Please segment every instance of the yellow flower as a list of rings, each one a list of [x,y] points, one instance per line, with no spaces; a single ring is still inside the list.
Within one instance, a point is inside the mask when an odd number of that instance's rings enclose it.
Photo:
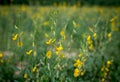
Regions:
[[[101,71],[104,71],[104,67],[103,68],[102,66]]]
[[[108,38],[111,38],[112,34],[110,33],[108,33]]]
[[[57,56],[59,53],[59,51],[54,52],[56,53]]]
[[[26,6],[24,5],[22,5],[21,8],[22,11],[26,11]]]
[[[91,36],[90,35],[87,37],[87,41],[91,40]]]
[[[95,32],[93,35],[94,39],[98,38],[97,37]]]
[[[107,62],[107,67],[110,67],[111,63],[111,61],[109,59]]]
[[[111,21],[109,22],[112,22],[116,20],[113,18],[109,20]]]
[[[115,22],[111,22],[111,30],[114,31],[119,31],[119,29],[116,25]]]
[[[14,40],[17,40],[18,36],[18,34],[15,34],[12,39],[12,40],[16,41]]]
[[[53,53],[49,50],[48,52],[47,50],[46,56],[49,60],[50,59],[52,54]]]
[[[22,47],[23,45],[24,44],[20,41],[17,43],[18,47]]]
[[[106,79],[102,78],[101,82],[105,82],[105,80]]]
[[[87,40],[88,44],[92,44],[92,40],[88,40],[88,42]]]
[[[109,33],[108,34],[109,41],[113,40],[112,39],[112,35],[113,34]]]
[[[28,74],[26,72],[23,77],[26,78],[28,78]]]
[[[66,56],[63,54],[61,54],[61,57],[64,58]]]
[[[4,63],[4,60],[2,59],[0,59],[0,63]]]
[[[90,44],[89,49],[92,50],[93,50],[93,46],[94,45]]]
[[[118,17],[116,16],[112,18],[111,17],[110,22],[114,22]]]
[[[50,36],[46,33],[45,32],[45,37],[48,38]]]
[[[106,71],[105,73],[104,71],[104,77],[108,76],[107,75]]]
[[[49,25],[49,21],[45,21],[43,24],[44,26],[48,26]]]
[[[64,40],[66,39],[66,36],[63,29],[60,33],[61,37],[62,35]]]
[[[28,55],[30,55],[33,51],[34,50],[30,50],[25,53]]]
[[[83,62],[78,59],[77,59],[74,65],[76,67],[81,67],[83,64]]]
[[[64,49],[63,48],[61,44],[59,47],[56,47],[56,51],[60,51]]]
[[[85,71],[83,71],[79,73],[81,74],[79,75],[83,76],[85,73]]]
[[[80,53],[78,56],[78,57],[82,57],[84,55]]]
[[[37,69],[36,65],[32,70],[33,74]]]
[[[2,52],[1,54],[0,52],[0,58],[4,57],[3,56]]]
[[[110,65],[111,63],[111,61],[109,59],[107,62],[107,65]]]
[[[104,69],[108,72],[110,70],[107,68]]]
[[[74,71],[74,77],[78,77],[79,75],[79,69],[77,67]]]
[[[52,39],[51,39],[47,41],[46,44],[49,45],[52,43]]]
[[[87,40],[88,44],[92,44],[91,36],[89,35],[87,38]]]
[[[63,30],[60,32],[61,37],[62,36],[66,35],[65,34]]]

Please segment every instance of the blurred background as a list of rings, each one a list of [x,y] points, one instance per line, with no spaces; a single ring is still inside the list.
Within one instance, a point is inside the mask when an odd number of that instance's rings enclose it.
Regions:
[[[19,3],[19,5],[23,4],[28,5],[45,5],[43,6],[47,5],[51,5],[55,4],[53,5],[57,4],[55,5],[62,4],[66,4],[67,2],[67,5],[74,5],[80,3],[82,5],[97,5],[104,6],[102,5],[107,6],[119,6],[120,4],[120,0],[108,0],[110,1],[104,0],[0,0],[0,4],[3,5],[12,5],[10,4],[18,5]]]

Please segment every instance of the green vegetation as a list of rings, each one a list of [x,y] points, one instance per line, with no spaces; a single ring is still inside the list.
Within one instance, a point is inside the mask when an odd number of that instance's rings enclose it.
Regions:
[[[15,82],[71,82],[119,82],[120,80],[119,76],[120,74],[120,37],[119,39],[120,33],[120,7],[101,7],[97,6],[89,7],[90,6],[77,7],[77,5],[67,7],[64,3],[64,5],[60,5],[55,7],[53,6],[44,6],[46,7],[38,6],[27,6],[23,5],[19,6],[0,6],[0,82],[8,82],[6,81]]]

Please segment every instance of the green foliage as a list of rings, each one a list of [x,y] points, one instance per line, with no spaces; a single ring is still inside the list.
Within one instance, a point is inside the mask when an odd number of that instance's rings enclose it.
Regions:
[[[0,6],[0,34],[4,36],[0,36],[0,45],[1,43],[0,50],[0,81],[4,81],[27,82],[57,82],[90,82],[103,81],[101,82],[110,81],[119,81],[120,67],[119,53],[120,45],[119,34],[120,36],[120,30],[119,26],[120,20],[120,8],[118,7],[113,8],[105,7],[106,8],[100,7],[92,7],[90,8],[86,6],[81,8],[77,8],[76,6],[69,7],[65,6],[53,7],[48,7],[28,6],[22,5],[24,6]]]

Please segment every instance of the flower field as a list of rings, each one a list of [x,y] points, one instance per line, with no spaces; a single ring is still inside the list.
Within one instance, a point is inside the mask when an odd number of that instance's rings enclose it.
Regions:
[[[56,6],[54,3],[54,6],[31,6],[21,5],[17,6],[13,5],[9,6],[0,6],[0,82],[120,82],[120,25],[120,7],[110,7],[94,6],[88,7],[90,6],[82,6],[76,5],[70,6],[62,5]]]

